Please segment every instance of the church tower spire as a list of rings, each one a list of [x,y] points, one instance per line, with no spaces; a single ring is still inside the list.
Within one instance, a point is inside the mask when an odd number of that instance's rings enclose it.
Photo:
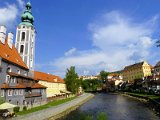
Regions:
[[[15,45],[17,49],[23,60],[26,64],[30,70],[34,70],[34,66],[35,50],[35,41],[36,31],[34,25],[34,17],[33,17],[31,9],[32,9],[32,6],[30,2],[28,2],[25,7],[26,7],[26,8],[22,15],[21,16],[21,21],[19,25],[17,26],[16,35],[16,40]]]

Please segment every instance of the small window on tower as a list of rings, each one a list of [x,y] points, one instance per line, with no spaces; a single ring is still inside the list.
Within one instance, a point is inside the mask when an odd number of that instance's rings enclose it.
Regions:
[[[25,39],[25,32],[22,32],[22,37],[21,41],[24,41]]]
[[[23,53],[24,49],[24,45],[21,45],[20,48],[20,53]]]

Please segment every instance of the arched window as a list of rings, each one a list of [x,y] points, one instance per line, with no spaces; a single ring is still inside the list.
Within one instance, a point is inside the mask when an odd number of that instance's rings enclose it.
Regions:
[[[24,45],[21,45],[20,48],[20,53],[23,53],[24,49]]]
[[[21,41],[24,41],[25,39],[25,32],[22,32],[22,36],[21,39],[22,37]]]

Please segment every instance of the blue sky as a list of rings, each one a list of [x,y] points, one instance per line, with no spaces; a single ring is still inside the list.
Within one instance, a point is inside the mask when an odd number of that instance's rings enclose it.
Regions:
[[[33,17],[35,17],[35,22],[34,24],[37,32],[36,41],[36,70],[38,70],[62,76],[63,77],[67,68],[71,66],[76,66],[77,72],[81,75],[93,75],[97,74],[100,70],[113,71],[123,69],[125,65],[127,65],[144,60],[148,61],[150,64],[155,65],[158,60],[160,60],[160,56],[159,54],[160,48],[156,48],[155,45],[156,40],[160,38],[160,6],[159,8],[160,0],[51,0],[41,1],[31,0]],[[7,25],[8,31],[16,32],[16,26],[20,21],[20,17],[25,8],[23,7],[28,0],[0,0],[0,24]]]

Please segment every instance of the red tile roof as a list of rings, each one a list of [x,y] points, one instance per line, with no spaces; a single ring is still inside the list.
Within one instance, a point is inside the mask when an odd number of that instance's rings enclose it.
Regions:
[[[38,83],[36,83],[30,88],[47,88],[47,87],[42,85]]]
[[[51,82],[56,83],[64,83],[64,80],[58,76],[57,76],[50,74],[45,73],[37,71],[34,71],[34,78],[35,80],[39,80]]]
[[[22,84],[15,84],[17,85],[13,87],[18,88],[20,89],[21,88],[26,88],[26,86]]]
[[[14,86],[9,86],[7,83],[3,83],[0,87],[2,89],[7,89],[11,88],[20,89],[24,89],[29,86],[26,85],[24,84],[17,84]],[[31,88],[35,89],[36,88],[47,88],[47,87],[42,85],[38,83],[35,83],[31,85]]]
[[[12,76],[20,78],[23,78],[33,80],[33,78],[19,74],[12,72],[8,72],[9,75]]]
[[[0,87],[0,88],[4,89],[11,88],[20,88],[18,89],[22,88],[26,88],[27,87],[21,84],[17,84],[14,86],[10,86],[6,83],[3,83]]]
[[[9,88],[9,85],[5,83],[3,83],[0,87],[0,88],[4,89]]]
[[[10,62],[15,64],[26,69],[28,69],[27,65],[24,63],[22,59],[14,45],[13,44],[12,49],[8,46],[7,41],[7,40],[6,38],[5,44],[4,44],[0,42],[0,57],[2,57],[2,59],[3,59]]]

